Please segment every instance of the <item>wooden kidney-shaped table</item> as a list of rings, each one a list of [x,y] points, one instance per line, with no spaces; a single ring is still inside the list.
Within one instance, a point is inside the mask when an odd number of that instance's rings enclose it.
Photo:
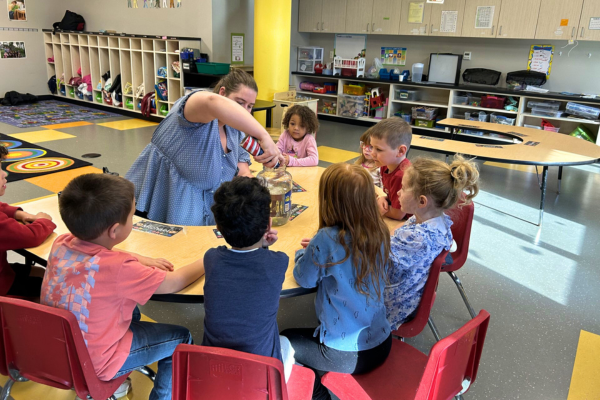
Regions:
[[[284,252],[289,256],[290,260],[281,292],[281,297],[290,297],[308,293],[315,290],[300,287],[293,277],[294,257],[295,251],[301,248],[301,239],[313,237],[318,229],[318,188],[320,176],[325,169],[320,167],[306,167],[302,168],[288,168],[289,172],[293,175],[294,181],[307,191],[292,193],[292,203],[309,207],[295,219],[280,227],[277,227],[279,240],[269,249]],[[171,237],[167,237],[133,230],[128,238],[122,243],[115,247],[154,258],[165,258],[174,264],[176,269],[202,258],[208,249],[227,244],[223,238],[218,239],[214,231],[216,226],[184,226],[183,230]],[[60,216],[57,196],[54,195],[37,200],[18,204],[28,212],[33,214],[42,211],[51,215],[58,229],[39,247],[17,251],[23,256],[42,265],[46,265],[52,245],[57,236],[69,232]],[[204,285],[205,281],[204,276],[178,293],[153,296],[152,300],[179,302],[200,303],[204,301]],[[385,220],[390,228],[398,225],[399,221]],[[134,215],[134,223],[144,219]]]
[[[600,160],[600,146],[581,139],[554,132],[521,127],[449,118],[438,122],[439,125],[449,127],[452,132],[451,139],[443,139],[419,135],[413,135],[411,148],[421,149],[446,154],[462,154],[476,157],[481,160],[492,161],[504,163],[542,166],[543,170],[541,186],[541,196],[538,226],[542,225],[547,182],[548,168],[552,166],[559,166],[559,192],[563,167],[596,163]],[[515,143],[482,144],[460,141],[456,133],[459,129],[474,130],[503,135],[515,139]]]

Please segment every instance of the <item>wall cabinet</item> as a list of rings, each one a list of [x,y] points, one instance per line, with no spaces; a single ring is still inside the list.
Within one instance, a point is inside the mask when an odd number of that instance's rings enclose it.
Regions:
[[[502,4],[502,0],[466,0],[465,5],[465,9],[462,30],[462,37],[496,37],[496,32],[498,28],[498,22]],[[478,27],[482,25],[483,16],[479,15],[482,13],[486,13],[491,14],[491,26],[486,28]]]
[[[535,38],[537,39],[560,40],[573,40],[577,38],[577,29],[579,25],[583,3],[583,0],[542,0],[539,13]]]
[[[465,3],[465,0],[446,0],[443,4],[431,4],[430,29],[430,36],[461,36],[462,32]]]
[[[346,0],[301,0],[299,3],[299,32],[325,32],[330,33],[345,32],[346,16]]]
[[[431,13],[431,4],[426,3],[426,1],[402,0],[401,17],[399,29],[399,35],[429,35],[429,25]]]
[[[529,39],[534,38],[535,35],[541,0],[502,0],[502,4],[498,24],[499,24],[496,36],[498,38]]]
[[[371,28],[373,9],[373,0],[347,0],[345,30],[346,33],[371,33]]]
[[[378,34],[386,34],[397,35],[399,32],[399,27],[401,16],[402,4],[402,0],[374,0],[373,5],[373,11],[371,27],[371,33]]]
[[[594,23],[598,24],[598,18],[600,18],[600,0],[585,0],[584,2],[578,29],[577,38],[578,40],[595,41],[600,41],[600,29],[589,30],[591,24]]]

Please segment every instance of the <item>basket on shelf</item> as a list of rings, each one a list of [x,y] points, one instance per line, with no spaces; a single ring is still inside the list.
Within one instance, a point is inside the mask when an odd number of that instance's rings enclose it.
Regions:
[[[438,108],[428,107],[412,107],[412,116],[414,119],[429,120],[434,120],[438,113]]]

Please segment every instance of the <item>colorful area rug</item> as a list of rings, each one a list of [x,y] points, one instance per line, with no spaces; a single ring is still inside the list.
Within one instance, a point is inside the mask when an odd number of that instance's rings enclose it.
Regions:
[[[120,116],[117,114],[80,106],[64,102],[53,100],[47,100],[31,104],[12,106],[0,106],[0,122],[22,128],[33,127],[63,123],[113,117]]]
[[[39,146],[28,142],[16,140],[9,136],[0,133],[0,144],[8,148],[9,152],[7,159],[2,162],[2,168],[8,175],[6,179],[10,182],[31,178],[56,172],[88,166],[92,164]]]

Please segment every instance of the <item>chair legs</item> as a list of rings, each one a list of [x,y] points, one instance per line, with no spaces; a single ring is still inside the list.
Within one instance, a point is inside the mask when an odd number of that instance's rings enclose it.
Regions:
[[[471,318],[475,318],[476,314],[469,301],[466,293],[463,287],[461,282],[457,276],[454,272],[448,272],[448,273],[453,280],[456,285],[471,316]]]
[[[146,366],[144,366],[137,370],[141,373],[146,376],[153,382],[155,381],[156,373],[150,368]]]
[[[0,394],[0,400],[7,400],[10,395],[11,389],[15,382],[24,382],[28,381],[28,379],[20,375],[19,371],[15,369],[9,367],[10,378],[2,389],[2,391]]]
[[[435,342],[440,341],[441,337],[437,328],[434,323],[434,322],[431,316],[428,319],[428,324],[436,340],[437,341]]]

